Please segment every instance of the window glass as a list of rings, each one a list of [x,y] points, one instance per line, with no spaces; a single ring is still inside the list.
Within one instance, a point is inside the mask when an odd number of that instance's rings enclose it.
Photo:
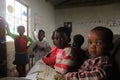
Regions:
[[[6,0],[6,21],[8,22],[10,29],[11,32],[15,34],[19,34],[17,32],[17,26],[21,25],[25,26],[25,33],[23,34],[27,35],[28,25],[27,26],[28,22],[28,19],[27,21],[28,17],[28,7],[20,2],[16,0]]]

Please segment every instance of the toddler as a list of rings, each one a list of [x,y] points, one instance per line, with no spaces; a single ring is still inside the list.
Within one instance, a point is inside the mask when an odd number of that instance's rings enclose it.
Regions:
[[[112,64],[111,60],[109,56],[109,51],[112,49],[113,43],[112,44],[113,38],[113,32],[109,29],[101,26],[97,26],[99,27],[96,27],[90,31],[90,33],[88,35],[88,52],[90,56],[89,56],[90,58],[86,60],[83,64],[79,69],[78,71],[72,72],[67,73],[64,77],[65,80],[110,80],[109,78],[111,74]]]

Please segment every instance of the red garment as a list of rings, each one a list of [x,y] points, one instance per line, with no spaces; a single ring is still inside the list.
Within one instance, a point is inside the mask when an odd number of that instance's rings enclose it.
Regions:
[[[45,63],[52,67],[54,66],[56,60],[56,56],[57,52],[56,54],[58,48],[57,48],[55,45],[52,49],[49,57],[44,57],[43,60]]]
[[[15,39],[15,51],[18,52],[23,52],[27,51],[27,44],[28,40],[27,40],[26,36],[17,36]]]
[[[71,46],[69,45],[67,46],[63,49],[58,49],[57,51],[56,58],[56,62],[54,66],[55,70],[60,73],[63,74],[68,73],[66,72],[70,71],[73,66],[74,62],[74,57],[71,52]]]

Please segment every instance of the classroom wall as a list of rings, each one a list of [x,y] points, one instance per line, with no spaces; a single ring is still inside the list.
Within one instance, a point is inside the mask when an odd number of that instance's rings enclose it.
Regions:
[[[51,35],[53,31],[55,28],[54,12],[54,9],[51,4],[47,2],[44,0],[21,0],[24,4],[28,5],[30,14],[29,17],[29,36],[32,38],[34,38],[32,33],[35,28],[36,30],[36,35],[34,36],[37,36],[37,31],[40,29],[44,29],[46,33],[46,40],[50,43],[51,47],[53,44],[51,39]],[[7,60],[8,72],[8,76],[16,76],[17,74],[16,72],[15,65],[13,65],[14,55],[15,54],[14,49],[14,43],[12,39],[8,40],[7,41]],[[4,17],[5,19],[6,0],[0,0],[0,16]],[[8,35],[7,37],[9,37]]]
[[[99,6],[85,7],[74,8],[60,9],[55,10],[55,23],[56,27],[63,26],[64,24],[64,22],[72,22],[72,35],[71,39],[73,36],[74,35],[78,33],[82,34],[85,38],[85,42],[82,47],[85,48],[87,48],[87,37],[88,33],[93,27],[100,26],[105,26],[111,29],[114,33],[115,34],[120,34],[120,3],[115,3],[117,4],[112,4]]]

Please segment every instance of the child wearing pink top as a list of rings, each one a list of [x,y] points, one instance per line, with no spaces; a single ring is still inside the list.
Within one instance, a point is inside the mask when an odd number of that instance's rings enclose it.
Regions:
[[[54,47],[53,45],[52,49],[48,55],[43,57],[43,59],[42,59],[44,62],[45,63],[51,67],[54,67],[56,58],[56,52],[58,48],[57,47],[56,45],[55,47],[55,40],[54,39],[55,35],[55,31],[53,31],[53,33],[51,37],[51,38],[53,41]]]
[[[56,54],[57,52],[56,57],[56,62],[54,66],[55,70],[60,73],[63,74],[64,74],[70,71],[70,70],[73,66],[74,60],[74,58],[71,52],[71,45],[69,43],[71,40],[70,35],[71,37],[71,33],[67,27],[60,27],[56,30],[55,35],[55,39],[54,37],[55,43],[55,44],[57,47],[58,48]]]
[[[49,55],[54,57],[54,63],[53,68],[55,68],[55,70],[59,73],[64,74],[70,71],[70,70],[73,66],[74,62],[74,58],[72,54],[71,53],[71,45],[68,43],[71,41],[70,37],[71,33],[68,28],[64,27],[60,27],[55,31],[54,38],[54,43],[56,47],[56,51],[55,52],[57,53],[51,53],[51,55]],[[46,64],[46,60],[44,59],[43,60]],[[50,60],[49,61],[49,62],[53,60],[52,59]],[[49,64],[48,62],[47,64]]]

